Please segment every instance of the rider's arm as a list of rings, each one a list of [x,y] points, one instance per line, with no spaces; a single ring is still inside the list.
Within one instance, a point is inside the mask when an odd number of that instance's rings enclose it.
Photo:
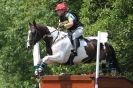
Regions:
[[[72,14],[68,14],[68,18],[67,16],[68,20],[68,22],[64,24],[64,27],[67,29],[71,28],[74,24],[74,19],[75,19],[73,15]]]
[[[64,24],[64,27],[67,29],[71,28],[73,25],[73,21],[68,21],[68,23]]]

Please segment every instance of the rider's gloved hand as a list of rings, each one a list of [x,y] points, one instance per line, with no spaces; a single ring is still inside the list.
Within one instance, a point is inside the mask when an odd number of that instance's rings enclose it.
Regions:
[[[64,24],[60,22],[58,26],[60,28],[64,28]]]

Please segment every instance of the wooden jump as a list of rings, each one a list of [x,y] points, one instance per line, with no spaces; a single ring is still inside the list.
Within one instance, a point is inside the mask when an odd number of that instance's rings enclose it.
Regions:
[[[95,84],[95,78],[94,76],[86,75],[66,75],[62,76],[54,75],[48,75],[41,77],[41,78],[39,82],[40,84],[40,88],[94,88]],[[115,78],[117,77],[109,77],[101,76],[103,77],[99,77],[98,82],[99,88],[133,88],[133,81],[131,81],[125,78],[121,77],[117,78],[119,77]]]

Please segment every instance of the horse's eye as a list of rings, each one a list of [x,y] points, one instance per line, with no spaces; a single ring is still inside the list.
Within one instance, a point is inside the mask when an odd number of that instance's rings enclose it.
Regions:
[[[33,36],[34,34],[35,36],[35,32],[31,32]]]

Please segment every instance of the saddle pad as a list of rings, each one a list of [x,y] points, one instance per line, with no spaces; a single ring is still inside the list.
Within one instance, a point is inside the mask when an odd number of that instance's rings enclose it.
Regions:
[[[104,43],[103,44],[109,40],[105,37],[107,36],[102,36],[100,40],[100,43]],[[98,37],[96,36],[92,36],[88,37],[84,37],[89,40],[96,39],[97,41]]]
[[[87,44],[85,40],[83,39],[79,39],[80,42],[80,46],[87,46]]]

